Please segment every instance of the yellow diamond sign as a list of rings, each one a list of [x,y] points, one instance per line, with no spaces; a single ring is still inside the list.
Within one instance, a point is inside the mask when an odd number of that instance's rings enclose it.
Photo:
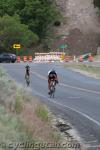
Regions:
[[[21,47],[21,45],[19,44],[13,44],[13,48],[18,49],[22,48]]]

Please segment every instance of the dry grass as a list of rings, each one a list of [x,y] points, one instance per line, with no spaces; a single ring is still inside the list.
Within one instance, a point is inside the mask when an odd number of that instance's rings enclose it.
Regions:
[[[35,110],[35,113],[37,116],[38,117],[43,121],[49,122],[48,121],[49,119],[47,107],[46,109],[45,105],[41,105],[39,104]]]
[[[57,139],[54,135],[54,139],[52,136],[54,134],[52,133],[57,134],[56,131],[54,131],[51,127],[49,123],[51,122],[47,120],[44,119],[46,118],[42,116],[42,119],[39,115],[39,118],[36,113],[37,109],[38,109],[38,105],[34,105],[34,102],[32,105],[32,102],[30,106],[30,104],[25,104],[24,107],[24,111],[21,113],[20,118],[23,123],[30,131],[33,135],[35,137],[41,141],[41,140],[47,142],[52,142],[57,141]]]
[[[88,76],[100,79],[100,67],[93,66],[85,64],[68,64],[64,65],[65,68],[69,68],[76,71]]]
[[[100,55],[96,55],[94,58],[95,61],[100,61]]]

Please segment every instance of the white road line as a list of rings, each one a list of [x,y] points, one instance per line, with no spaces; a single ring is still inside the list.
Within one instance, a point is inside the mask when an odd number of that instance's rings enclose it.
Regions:
[[[75,109],[68,106],[62,104],[56,101],[55,99],[53,100],[42,94],[41,94],[35,90],[33,88],[32,91],[35,91],[33,92],[37,93],[38,96],[45,98],[50,102],[51,102],[64,108],[70,109],[71,111],[75,111],[74,112],[79,114],[91,121],[100,127],[100,122],[97,121],[86,114]]]
[[[100,95],[100,92],[99,91],[95,91],[91,90],[78,87],[69,85],[68,84],[60,83],[60,85],[66,87],[78,90],[83,91],[90,93],[91,93],[95,94]]]
[[[71,99],[80,99],[82,97],[77,97],[75,96],[71,97],[71,96],[66,98]]]

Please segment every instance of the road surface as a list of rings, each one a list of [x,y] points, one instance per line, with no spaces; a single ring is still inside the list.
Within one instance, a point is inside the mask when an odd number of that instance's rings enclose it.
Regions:
[[[100,150],[100,80],[98,80],[82,75],[79,73],[74,72],[68,69],[63,68],[63,65],[62,65],[55,63],[49,64],[51,63],[46,63],[48,64],[30,64],[31,68],[31,86],[33,93],[33,95],[35,95],[39,97],[41,101],[45,102],[50,108],[53,112],[54,114],[58,115],[67,120],[71,123],[74,128],[76,128],[80,136],[83,140],[88,150]],[[2,65],[7,71],[10,76],[14,79],[21,84],[25,85],[24,77],[25,75],[25,66],[24,62],[19,64],[2,64]],[[58,74],[59,80],[59,84],[56,89],[56,94],[54,99],[50,99],[47,93],[48,93],[47,86],[47,73],[51,68],[55,68]]]

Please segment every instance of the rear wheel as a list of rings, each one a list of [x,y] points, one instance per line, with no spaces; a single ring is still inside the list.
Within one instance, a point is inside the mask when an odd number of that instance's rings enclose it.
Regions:
[[[52,97],[54,98],[54,91]]]
[[[27,81],[27,88],[30,84],[30,81]]]
[[[27,88],[30,84],[30,77],[28,75],[24,78],[26,79],[26,82]]]
[[[52,85],[50,89],[50,98],[54,98],[55,92],[55,86]]]

